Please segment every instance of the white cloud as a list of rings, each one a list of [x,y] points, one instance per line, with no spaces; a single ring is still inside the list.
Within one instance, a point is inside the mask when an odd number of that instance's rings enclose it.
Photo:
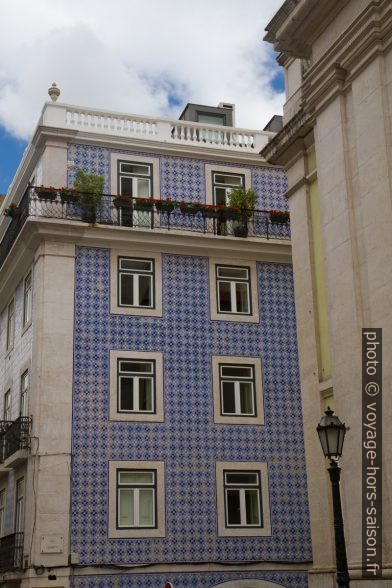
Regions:
[[[185,0],[62,0],[20,0],[3,4],[0,44],[0,124],[17,137],[27,138],[34,129],[49,87],[54,80],[61,89],[61,102],[133,113],[177,117],[186,102],[216,105],[221,101],[236,103],[237,125],[249,128],[262,128],[273,114],[281,112],[283,96],[273,91],[270,82],[276,71],[272,61],[270,47],[262,42],[264,27],[280,5],[282,0],[200,0],[196,3]],[[173,106],[173,95],[181,104]]]

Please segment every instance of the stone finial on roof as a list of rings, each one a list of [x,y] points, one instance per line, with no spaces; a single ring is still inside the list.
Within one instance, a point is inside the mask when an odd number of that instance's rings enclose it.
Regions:
[[[56,102],[58,98],[60,95],[60,90],[57,86],[55,82],[53,82],[51,87],[48,89],[48,93],[50,97],[53,102]]]

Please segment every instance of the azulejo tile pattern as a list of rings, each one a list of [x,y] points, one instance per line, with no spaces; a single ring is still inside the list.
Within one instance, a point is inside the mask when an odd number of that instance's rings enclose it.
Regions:
[[[113,575],[109,575],[82,577],[73,577],[71,585],[74,588],[162,588],[167,581],[171,581],[175,588],[210,588],[229,581],[248,579],[256,579],[276,583],[277,586],[284,586],[287,588],[307,588],[308,584],[307,579],[307,574],[303,572],[288,573],[280,572],[208,572],[210,573],[202,572],[198,573],[151,574]]]
[[[205,164],[210,162],[186,157],[170,156],[160,156],[160,170],[161,198],[170,198],[177,200],[205,202]],[[105,179],[105,193],[110,193],[111,178],[110,159],[113,152],[121,154],[150,157],[155,158],[159,156],[150,153],[116,150],[94,146],[71,144],[68,151],[68,162],[73,162],[74,168],[68,170],[68,183],[72,184],[77,169],[81,169],[86,172],[102,175]],[[287,200],[283,196],[287,188],[287,179],[284,171],[276,168],[239,165],[236,162],[235,167],[241,167],[251,169],[252,175],[252,186],[258,194],[257,208],[261,210],[279,209],[280,210],[288,210]],[[220,166],[225,165],[230,169],[230,164],[223,164],[219,162]]]
[[[73,426],[72,549],[80,554],[81,564],[89,565],[160,562],[310,561],[311,554],[297,352],[292,271],[289,265],[258,263],[258,274],[261,324],[251,324],[210,321],[209,304],[208,259],[203,257],[163,254],[163,318],[109,315],[110,253],[107,249],[81,247],[76,251],[75,344]],[[156,460],[165,462],[166,537],[150,539],[107,539],[108,505],[108,460]],[[219,538],[216,530],[215,461],[267,461],[269,469],[272,537],[247,537]],[[109,353],[111,349],[164,352],[165,423],[145,423],[109,422]],[[212,406],[211,354],[261,357],[263,364],[265,427],[213,424]],[[285,582],[285,586],[305,586]]]

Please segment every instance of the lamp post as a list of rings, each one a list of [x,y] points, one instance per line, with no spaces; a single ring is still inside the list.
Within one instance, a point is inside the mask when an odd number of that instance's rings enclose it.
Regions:
[[[344,439],[346,433],[349,429],[340,420],[337,416],[334,416],[333,411],[328,407],[317,428],[318,433],[324,456],[330,459],[330,466],[328,470],[332,486],[333,509],[334,519],[335,542],[337,577],[337,585],[342,588],[349,588],[349,578],[346,551],[340,492],[340,475],[341,469],[338,465],[337,460],[341,457]]]

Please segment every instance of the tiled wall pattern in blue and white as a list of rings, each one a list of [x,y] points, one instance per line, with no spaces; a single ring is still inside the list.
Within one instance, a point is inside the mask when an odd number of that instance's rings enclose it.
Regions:
[[[109,306],[110,270],[110,250],[82,247],[76,249],[75,346],[73,424],[72,551],[79,553],[81,565],[187,562],[230,562],[237,561],[306,562],[311,559],[311,552],[298,366],[292,270],[290,265],[257,263],[260,304],[260,324],[210,321],[208,262],[206,257],[163,254],[163,317],[111,315]],[[153,460],[165,462],[166,538],[108,539],[108,460]],[[272,537],[217,537],[215,461],[259,461],[268,463],[269,472]],[[164,355],[164,387],[165,419],[163,423],[109,422],[109,351],[116,350],[161,351]],[[211,371],[211,355],[227,355],[261,357],[263,366],[265,426],[214,425]],[[110,579],[106,585],[100,576],[74,580],[74,587],[159,586],[162,579],[146,573],[143,580]],[[188,575],[180,575],[175,588],[195,586],[212,586],[220,580],[210,573],[199,584]],[[305,573],[292,573],[277,580],[282,586],[304,588],[307,584]]]

